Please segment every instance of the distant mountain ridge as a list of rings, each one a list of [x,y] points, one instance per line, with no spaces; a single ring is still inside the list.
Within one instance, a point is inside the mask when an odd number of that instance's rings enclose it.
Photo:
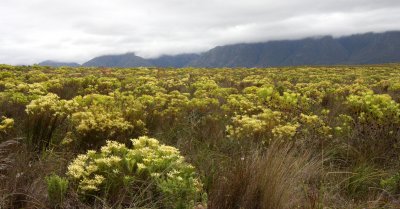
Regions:
[[[58,67],[67,66],[72,67],[76,67],[80,66],[80,64],[73,62],[61,62],[49,60],[47,60],[42,62],[41,62],[37,65],[47,66]]]
[[[138,56],[137,56],[133,53],[125,53],[127,54],[117,55],[106,55],[97,57],[90,60],[82,64],[82,66],[91,67],[134,67],[147,66],[151,66],[152,64],[147,60]]]
[[[219,67],[258,67],[281,66],[316,65],[357,64],[375,64],[400,62],[400,31],[393,31],[382,33],[371,33],[359,34],[334,38],[330,36],[325,36],[317,38],[308,38],[296,40],[290,40],[272,41],[257,43],[236,44],[216,47],[200,54],[165,55],[157,58],[145,59],[135,55],[134,53],[128,53],[120,55],[108,55],[97,57],[83,64],[82,66],[111,67],[136,67],[141,66],[148,67],[152,66],[157,67]]]

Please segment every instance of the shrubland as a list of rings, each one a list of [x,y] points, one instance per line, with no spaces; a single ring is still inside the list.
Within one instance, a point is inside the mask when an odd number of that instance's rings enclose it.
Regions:
[[[377,66],[352,66],[231,69],[226,68],[216,69],[189,68],[177,69],[147,68],[83,68],[0,65],[0,182],[0,208],[238,208],[400,208],[400,66],[394,64]]]

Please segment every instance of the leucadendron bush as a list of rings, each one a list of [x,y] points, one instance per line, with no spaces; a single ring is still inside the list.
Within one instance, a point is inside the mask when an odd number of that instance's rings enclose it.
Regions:
[[[203,190],[201,181],[195,171],[194,167],[185,161],[176,148],[161,144],[155,139],[144,136],[132,140],[133,148],[128,148],[123,144],[113,141],[107,141],[106,145],[102,147],[99,152],[90,149],[86,154],[79,155],[68,167],[67,175],[74,183],[75,188],[80,196],[89,199],[94,195],[102,197],[106,199],[117,199],[121,196],[130,201],[124,204],[135,204],[136,207],[151,205],[158,208],[192,208],[206,199],[202,200],[206,195]],[[133,202],[136,198],[139,202]]]
[[[9,132],[13,129],[14,125],[14,119],[5,117],[3,116],[4,117],[0,118],[0,135],[1,139],[5,138],[7,136],[8,132]]]
[[[289,67],[275,68],[220,68],[214,69],[192,68],[173,69],[155,68],[109,68],[21,66],[0,65],[0,182],[0,208],[230,208],[398,208],[400,189],[400,65],[389,64],[377,66]]]

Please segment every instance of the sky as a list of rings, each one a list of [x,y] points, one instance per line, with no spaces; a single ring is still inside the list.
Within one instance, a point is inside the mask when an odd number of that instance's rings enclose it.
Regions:
[[[133,52],[145,58],[157,57],[163,54],[173,55],[181,53],[199,53],[220,45],[269,41],[270,40],[295,39],[326,35],[338,36],[369,32],[380,32],[392,30],[400,30],[400,0],[210,0],[23,0],[0,0],[0,63],[11,64],[32,64],[46,60],[69,61],[81,63],[100,55]]]

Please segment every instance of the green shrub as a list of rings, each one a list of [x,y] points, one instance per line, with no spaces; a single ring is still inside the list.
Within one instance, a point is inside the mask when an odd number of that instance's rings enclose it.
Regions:
[[[1,116],[0,125],[0,133],[2,132],[6,132],[6,131],[11,129],[14,125],[14,120],[11,118],[7,118],[3,116],[2,118]]]
[[[116,138],[122,135],[133,128],[133,126],[123,118],[121,112],[113,111],[108,111],[101,107],[93,106],[88,110],[80,112],[73,113],[70,119],[76,135],[78,140],[76,143],[83,148],[97,148],[105,143],[105,139]]]
[[[50,201],[51,205],[56,207],[63,203],[68,187],[68,180],[59,176],[55,174],[53,174],[45,178],[47,185],[48,197]]]
[[[52,136],[57,127],[73,112],[75,111],[77,105],[75,101],[69,100],[60,100],[58,96],[54,94],[50,93],[45,96],[42,96],[37,99],[32,101],[27,105],[25,110],[28,115],[27,131],[28,139],[28,144],[33,150],[37,151],[41,151],[48,148],[51,142]]]
[[[264,109],[262,113],[255,115],[250,116],[246,115],[239,115],[232,117],[232,124],[225,127],[227,131],[229,138],[236,139],[249,140],[260,141],[264,141],[272,138],[272,129],[277,126],[280,125],[282,116],[281,112],[275,111],[270,110],[272,109]]]
[[[128,148],[123,144],[112,141],[107,141],[107,145],[103,146],[99,152],[89,150],[86,154],[80,155],[68,166],[67,174],[74,183],[79,194],[83,197],[90,199],[90,196],[99,196],[106,199],[113,199],[116,195],[120,195],[120,191],[124,189],[127,198],[136,199],[138,194],[147,194],[148,197],[140,196],[144,199],[140,202],[147,204],[155,204],[163,208],[188,208],[193,207],[196,202],[201,200],[202,194],[202,185],[195,172],[194,167],[184,161],[184,159],[176,148],[160,144],[156,139],[143,136],[137,139],[132,139],[133,148]]]
[[[310,114],[312,115],[308,115],[301,113],[299,119],[300,127],[298,128],[298,132],[295,137],[298,143],[304,146],[309,147],[323,148],[327,143],[331,141],[332,135],[332,128],[324,122],[321,116]]]
[[[375,123],[384,126],[384,125],[396,123],[396,124],[400,123],[400,105],[393,100],[390,95],[384,94],[379,94],[367,93],[360,96],[356,95],[350,95],[347,99],[347,104],[351,112],[358,116],[358,120],[363,123],[367,123],[371,124]]]
[[[388,191],[394,194],[398,194],[400,191],[400,172],[399,172],[394,175],[388,178],[384,179],[382,179],[380,183],[383,188]]]
[[[392,148],[399,146],[398,145],[400,137],[399,127],[400,123],[400,104],[393,100],[390,95],[384,94],[365,93],[360,96],[356,95],[350,95],[347,99],[347,104],[350,114],[349,114],[354,120],[353,134],[355,137],[351,140],[351,144],[365,156],[370,159],[376,159],[393,155],[397,155],[398,152]]]

